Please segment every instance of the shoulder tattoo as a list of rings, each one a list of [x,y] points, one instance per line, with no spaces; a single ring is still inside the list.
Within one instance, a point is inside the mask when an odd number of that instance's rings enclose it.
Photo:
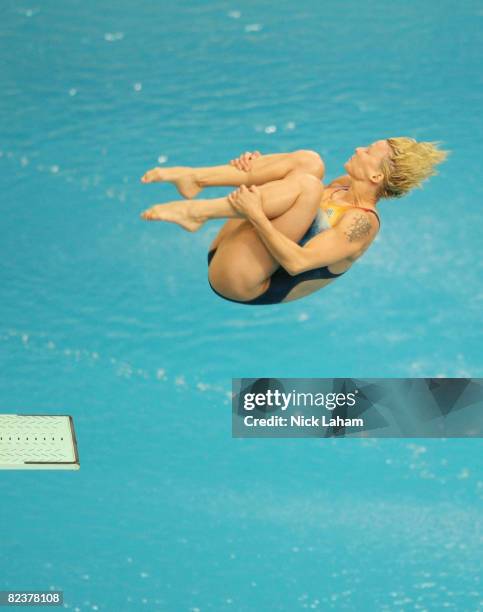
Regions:
[[[345,232],[345,234],[349,242],[355,241],[368,236],[371,230],[371,224],[366,215],[359,213],[358,215],[354,216],[352,224]]]

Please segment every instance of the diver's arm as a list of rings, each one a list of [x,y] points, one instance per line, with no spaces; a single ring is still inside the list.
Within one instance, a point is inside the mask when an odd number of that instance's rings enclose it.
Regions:
[[[345,259],[349,259],[360,256],[368,247],[378,232],[378,227],[375,221],[369,218],[368,213],[355,210],[349,210],[335,227],[327,230],[311,239],[306,245],[297,252],[297,257],[292,263],[293,275],[309,270],[331,265]]]
[[[248,217],[263,242],[271,254],[290,275],[296,274],[295,267],[301,259],[301,253],[304,249],[295,242],[276,229],[272,224],[265,214],[258,214],[255,216]]]

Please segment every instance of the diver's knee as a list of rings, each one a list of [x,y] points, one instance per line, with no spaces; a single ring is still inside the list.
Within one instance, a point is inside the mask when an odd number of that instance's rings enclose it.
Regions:
[[[308,195],[312,195],[316,197],[321,197],[324,191],[324,187],[320,179],[312,174],[304,172],[298,172],[294,175],[302,192]]]
[[[316,151],[310,150],[298,150],[291,154],[295,160],[296,166],[301,170],[316,177],[321,180],[325,174],[325,165],[320,155]]]

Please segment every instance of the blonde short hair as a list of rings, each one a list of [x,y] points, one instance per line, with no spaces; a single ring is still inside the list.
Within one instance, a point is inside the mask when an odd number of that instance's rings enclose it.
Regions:
[[[417,142],[414,138],[404,137],[386,139],[392,150],[390,158],[382,158],[381,167],[384,177],[379,189],[378,198],[400,198],[407,194],[410,190],[416,187],[421,188],[423,181],[438,173],[435,169],[436,165],[442,163],[451,152],[442,150],[437,148],[440,142]]]

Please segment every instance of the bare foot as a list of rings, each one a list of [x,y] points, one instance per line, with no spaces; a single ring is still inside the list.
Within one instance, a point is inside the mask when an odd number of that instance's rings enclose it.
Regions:
[[[191,232],[195,232],[203,225],[205,221],[199,217],[190,205],[192,203],[181,201],[176,201],[163,204],[155,205],[142,213],[141,218],[150,221],[163,221],[175,223],[182,227],[186,230]]]
[[[141,179],[141,182],[145,183],[160,182],[169,182],[174,183],[180,194],[187,199],[192,199],[200,192],[202,188],[196,180],[193,169],[189,167],[180,167],[164,168],[156,167],[145,173]]]

